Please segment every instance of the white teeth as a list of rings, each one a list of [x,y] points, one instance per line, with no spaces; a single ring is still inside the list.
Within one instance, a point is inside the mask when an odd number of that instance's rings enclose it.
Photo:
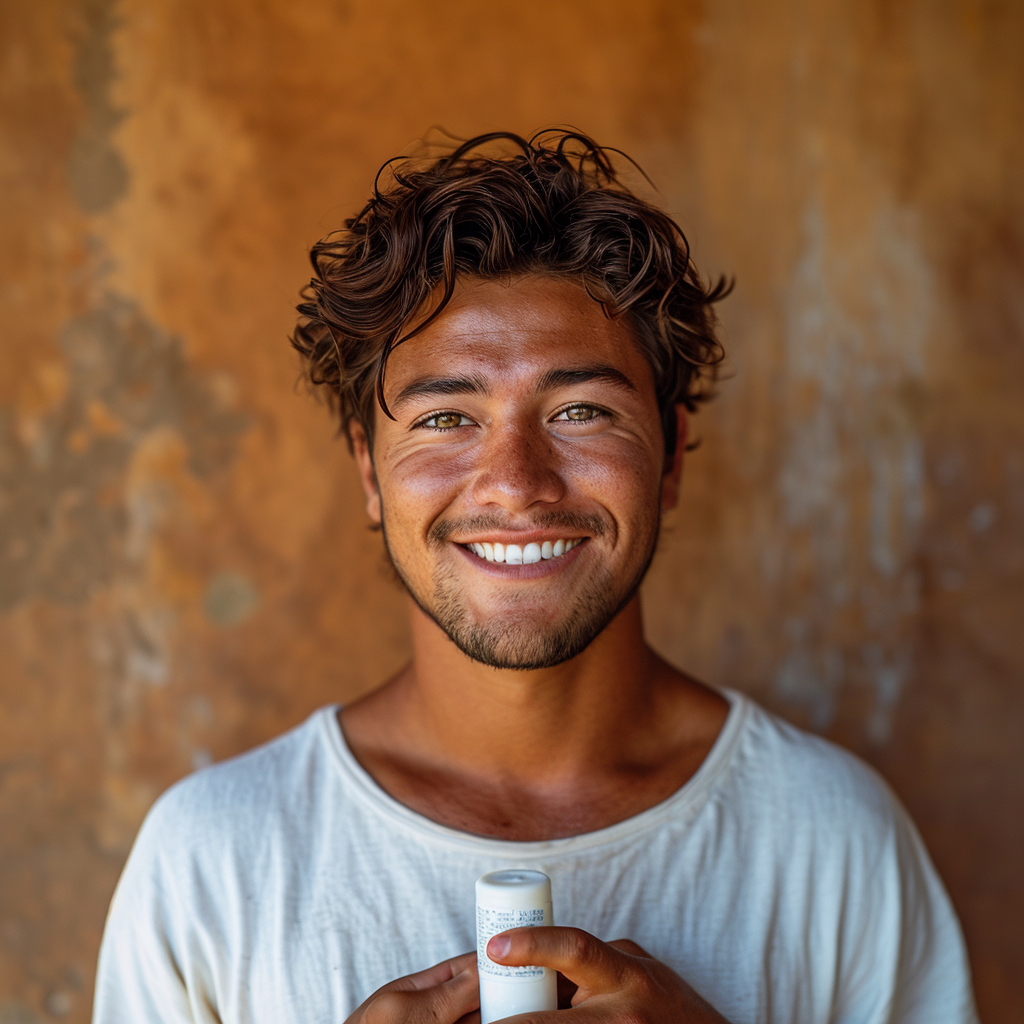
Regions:
[[[569,540],[544,541],[543,543],[531,542],[523,546],[515,544],[504,545],[499,542],[470,542],[465,545],[480,558],[487,561],[509,564],[534,564],[540,561],[558,557],[570,551],[587,538],[578,538]]]

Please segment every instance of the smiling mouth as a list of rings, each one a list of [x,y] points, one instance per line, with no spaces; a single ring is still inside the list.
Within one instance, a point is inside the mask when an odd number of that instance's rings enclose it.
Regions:
[[[588,538],[574,538],[566,540],[560,539],[555,541],[531,542],[524,545],[483,542],[479,543],[470,543],[461,545],[485,561],[507,564],[532,564],[545,560],[558,559]]]

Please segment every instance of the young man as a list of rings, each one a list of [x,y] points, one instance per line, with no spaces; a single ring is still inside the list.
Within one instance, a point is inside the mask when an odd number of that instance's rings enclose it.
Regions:
[[[421,169],[406,165],[345,228],[313,248],[315,272],[294,340],[313,380],[331,394],[359,466],[369,513],[410,596],[414,659],[375,692],[343,709],[329,708],[265,747],[190,777],[163,796],[146,820],[113,901],[100,961],[96,1024],[155,1022],[450,1024],[475,1018],[477,992],[472,886],[478,874],[503,867],[536,867],[552,877],[557,928],[517,930],[492,939],[487,952],[506,964],[542,964],[562,972],[564,1008],[529,1021],[929,1024],[975,1021],[959,925],[913,826],[881,780],[848,754],[779,722],[738,693],[707,688],[664,662],[644,643],[637,590],[655,550],[661,513],[676,504],[688,414],[704,396],[720,355],[709,307],[725,290],[702,285],[676,224],[618,183],[606,152],[579,135],[482,137]]]

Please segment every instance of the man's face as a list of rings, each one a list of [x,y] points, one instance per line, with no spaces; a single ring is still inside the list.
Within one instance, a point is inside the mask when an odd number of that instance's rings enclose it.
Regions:
[[[382,523],[390,558],[415,601],[468,656],[498,668],[535,668],[557,664],[581,652],[632,597],[653,555],[662,508],[674,503],[679,464],[665,467],[663,436],[651,371],[625,320],[610,321],[580,286],[557,278],[527,276],[511,282],[461,281],[448,307],[419,335],[395,349],[388,363],[385,393],[394,422],[377,410],[372,463],[360,430],[354,436],[371,517]]]

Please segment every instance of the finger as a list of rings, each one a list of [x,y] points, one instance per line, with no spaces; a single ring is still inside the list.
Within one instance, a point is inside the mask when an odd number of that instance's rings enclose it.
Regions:
[[[467,970],[475,970],[477,959],[476,952],[469,952],[432,966],[424,970],[395,980],[382,988],[381,991],[418,991],[433,987],[451,980]]]
[[[558,971],[575,984],[593,991],[618,987],[618,983],[630,966],[629,956],[581,929],[558,927],[533,927],[509,930],[491,938],[487,947],[487,955],[496,962],[512,966],[536,965],[549,967]]]
[[[464,969],[448,981],[425,993],[433,995],[430,1006],[432,1012],[426,1019],[431,1021],[440,1020],[460,1020],[466,1016],[479,1011],[479,983],[475,955],[472,965]],[[442,1016],[437,1015],[438,1010],[442,1011]]]
[[[479,1008],[479,986],[475,969],[467,968],[447,980],[427,988],[416,989],[395,987],[395,983],[381,989],[367,1001],[361,1019],[369,1024],[446,1024],[454,1024]]]
[[[618,939],[610,942],[607,944],[618,950],[629,955],[651,959],[655,959],[635,942],[629,939]]]

